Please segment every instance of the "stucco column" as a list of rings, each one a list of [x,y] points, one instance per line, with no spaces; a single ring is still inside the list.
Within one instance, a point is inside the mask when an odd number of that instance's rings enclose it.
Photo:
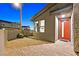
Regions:
[[[75,52],[79,52],[79,3],[75,3],[77,4],[73,4],[73,10],[74,22],[74,48]]]
[[[5,43],[6,39],[7,39],[6,35],[6,31],[4,30],[0,30],[0,56],[3,55],[4,55]]]
[[[56,29],[55,26],[56,26],[55,22],[56,24],[55,19],[55,14],[50,14],[50,18],[51,19],[47,20],[48,24],[47,28],[48,30],[48,36],[50,37],[48,37],[50,40],[51,41],[54,43],[55,41],[55,33]]]

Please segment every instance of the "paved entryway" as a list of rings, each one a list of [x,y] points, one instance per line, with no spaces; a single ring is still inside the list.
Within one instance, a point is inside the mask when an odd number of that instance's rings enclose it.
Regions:
[[[76,56],[75,51],[74,53],[73,48],[70,44],[70,42],[63,42],[58,40],[58,41],[55,42],[57,43],[51,43],[45,44],[35,45],[23,47],[19,48],[15,48],[13,49],[14,48],[6,49],[5,51],[5,55],[19,56]],[[30,41],[29,43],[31,43]],[[31,38],[31,40],[32,40],[32,39]],[[16,44],[17,46],[17,43]]]

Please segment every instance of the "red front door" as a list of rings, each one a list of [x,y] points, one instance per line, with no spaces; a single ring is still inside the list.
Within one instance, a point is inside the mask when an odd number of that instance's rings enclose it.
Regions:
[[[59,38],[60,40],[69,41],[70,39],[70,18],[65,18],[63,21],[62,17],[60,20],[59,18]]]

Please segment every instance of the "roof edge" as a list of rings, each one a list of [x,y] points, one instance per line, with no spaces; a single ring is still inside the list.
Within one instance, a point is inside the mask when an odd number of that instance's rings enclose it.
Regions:
[[[43,9],[33,16],[31,20],[33,21],[35,19],[42,14],[53,6],[57,4],[55,3],[51,4],[53,3],[49,3],[48,5],[43,8]]]

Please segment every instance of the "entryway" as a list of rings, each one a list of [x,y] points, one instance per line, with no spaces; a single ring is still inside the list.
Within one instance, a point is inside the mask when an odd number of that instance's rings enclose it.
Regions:
[[[66,13],[67,12],[60,14],[59,14],[55,16],[55,40],[59,40],[67,42],[71,42],[72,45],[73,43],[73,19],[72,15],[73,17],[72,12]]]
[[[58,39],[65,41],[70,41],[71,32],[70,34],[71,31],[70,30],[70,23],[71,17],[66,17],[64,18],[60,17],[62,18],[58,18]]]

